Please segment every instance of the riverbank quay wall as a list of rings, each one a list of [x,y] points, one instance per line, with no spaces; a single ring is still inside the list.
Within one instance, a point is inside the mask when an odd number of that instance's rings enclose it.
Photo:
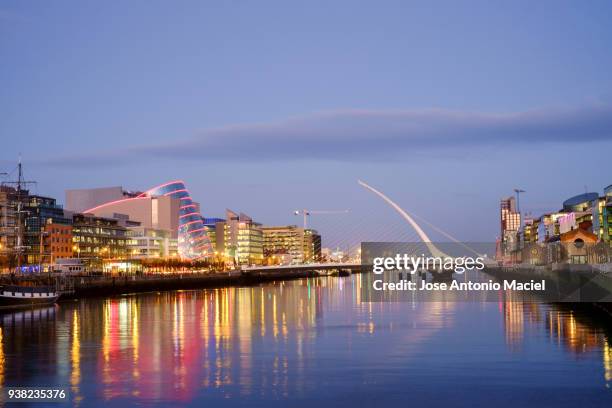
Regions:
[[[275,272],[252,274],[245,274],[240,271],[232,271],[228,272],[208,273],[151,274],[143,275],[105,276],[65,276],[61,277],[47,276],[39,276],[17,277],[4,276],[0,278],[0,285],[50,286],[62,292],[61,300],[144,292],[199,289],[206,288],[219,288],[233,286],[251,286],[270,281],[279,280],[289,280],[315,276],[315,272],[309,271]]]
[[[508,266],[487,266],[484,272],[500,281],[514,279],[521,281],[533,280],[538,281],[545,280],[547,288],[546,294],[537,295],[538,300],[554,303],[582,304],[592,306],[612,317],[612,264],[577,264],[560,263],[543,266],[529,265],[524,264]],[[593,301],[595,296],[600,296],[606,301]]]

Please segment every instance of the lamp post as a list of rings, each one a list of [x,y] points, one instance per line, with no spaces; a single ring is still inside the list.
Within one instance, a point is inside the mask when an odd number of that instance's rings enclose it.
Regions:
[[[44,241],[44,237],[50,235],[49,231],[45,231],[41,226],[41,229],[39,235],[39,254],[38,273],[42,275],[42,268],[44,263],[44,259],[43,259],[45,255],[44,246],[45,242]],[[51,273],[50,269],[49,271],[49,275]]]
[[[80,259],[80,249],[77,245],[73,245],[72,250],[77,253],[77,258]]]

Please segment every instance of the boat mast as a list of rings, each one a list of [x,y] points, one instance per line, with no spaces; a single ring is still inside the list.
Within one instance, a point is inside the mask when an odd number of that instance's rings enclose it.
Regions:
[[[22,214],[29,212],[23,209],[24,204],[23,199],[24,192],[29,192],[23,188],[29,184],[35,184],[35,181],[25,181],[23,178],[23,173],[21,156],[20,154],[18,164],[18,176],[16,181],[12,181],[2,182],[5,184],[14,185],[16,196],[15,198],[17,211],[16,212],[16,223],[15,227],[16,233],[16,240],[14,249],[17,260],[17,270],[21,272],[22,258],[23,253],[30,247],[24,245],[24,227]]]

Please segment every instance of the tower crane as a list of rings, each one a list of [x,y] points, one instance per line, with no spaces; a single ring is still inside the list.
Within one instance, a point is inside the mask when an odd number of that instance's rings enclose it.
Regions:
[[[308,217],[312,215],[327,214],[342,214],[347,213],[351,210],[348,209],[344,210],[313,210],[304,209],[300,210],[295,210],[293,214],[297,216],[302,214],[303,218],[303,228],[307,230],[308,221]]]

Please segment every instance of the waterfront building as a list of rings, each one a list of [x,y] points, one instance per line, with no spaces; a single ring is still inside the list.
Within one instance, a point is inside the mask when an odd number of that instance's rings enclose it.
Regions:
[[[45,224],[44,229],[43,241],[44,243],[44,253],[48,256],[47,260],[50,265],[56,264],[58,259],[64,259],[73,257],[73,246],[72,223],[72,217],[69,218],[65,218],[66,222],[58,220],[54,220]]]
[[[263,263],[263,233],[261,228],[261,224],[254,222],[251,217],[243,213],[239,214],[227,209],[225,221],[215,223],[216,251],[235,263],[239,265],[258,265]]]
[[[189,260],[195,260],[211,256],[213,251],[199,208],[200,204],[193,201],[183,181],[175,180],[152,188],[144,192],[136,192],[126,191],[120,187],[111,187],[98,189],[72,190],[66,190],[66,198],[72,208],[78,209],[86,207],[82,211],[102,218],[116,218],[122,214],[128,216],[130,220],[138,222],[143,227],[156,230],[164,230],[169,231],[172,237],[178,239],[179,257]]]
[[[306,229],[304,232],[304,258],[305,262],[316,262],[320,261],[321,257],[321,253],[322,243],[321,236],[316,230],[310,229]]]
[[[127,227],[127,241],[128,257],[132,259],[178,258],[178,239],[173,237],[169,231],[149,228],[141,226]]]
[[[89,214],[73,214],[73,250],[79,258],[90,260],[91,267],[100,267],[103,261],[113,259],[124,259],[128,257],[127,234],[127,228],[121,225],[117,219],[99,217]]]
[[[590,192],[592,193],[585,193],[574,196],[568,199],[563,202],[563,212],[580,212],[589,211],[593,206],[599,197],[598,193]]]
[[[604,194],[601,198],[597,193],[587,193],[579,194],[564,201],[562,210],[558,212],[553,220],[554,224],[554,233],[552,228],[548,234],[548,239],[553,238],[577,229],[591,232],[600,239],[605,242],[610,242],[610,209],[612,200],[606,191],[610,192],[610,187],[606,187]]]
[[[25,212],[24,223],[24,243],[27,248],[25,252],[25,263],[31,265],[43,265],[52,263],[52,258],[70,256],[71,252],[70,232],[72,227],[72,219],[66,216],[62,206],[58,204],[54,198],[35,195],[26,195],[24,198],[25,203],[24,208]]]
[[[511,196],[500,201],[500,210],[501,232],[501,236],[504,237],[507,232],[512,232],[516,233],[520,229],[521,218],[516,208],[516,202],[515,198]]]
[[[516,250],[519,245],[519,231],[521,223],[521,216],[516,207],[516,201],[515,197],[511,196],[500,201],[500,215],[501,239],[502,253],[506,253],[508,251]]]
[[[178,246],[179,254],[183,259],[196,260],[212,256],[213,252],[212,246],[200,211],[200,204],[193,201],[190,194],[183,181],[177,180],[162,184],[146,191],[138,196],[138,198],[149,197],[168,197],[179,200],[178,227]]]
[[[572,230],[576,228],[577,224],[576,223],[576,213],[572,212],[566,214],[564,214],[558,218],[559,226],[559,234],[563,234]]]
[[[558,227],[557,235],[566,233],[575,229],[579,229],[591,232],[601,240],[605,242],[610,242],[612,235],[612,186],[609,186],[604,189],[604,195],[600,196],[595,192],[579,194],[564,201],[563,205],[562,214],[558,219],[559,229]]]
[[[131,221],[139,223],[140,226],[151,229],[162,230],[168,231],[174,238],[178,238],[180,204],[180,200],[176,198],[168,196],[139,196],[135,197],[130,197],[101,204],[95,207],[86,209],[84,213],[91,214],[98,217],[109,218],[115,218],[123,221],[126,217]]]
[[[538,224],[537,241],[541,243],[549,241],[555,237],[559,236],[560,232],[560,228],[559,224],[558,219],[565,214],[560,212],[556,212],[554,213],[548,213],[541,216]]]
[[[222,251],[218,251],[217,236],[217,230],[221,231],[221,243],[223,240],[224,228],[224,224],[226,220],[221,218],[203,218],[203,222],[210,240],[212,248],[216,255],[219,255]]]
[[[531,217],[525,217],[525,223],[523,229],[523,241],[526,243],[532,243],[537,242],[538,238],[539,219],[535,219]]]
[[[559,225],[559,233],[563,234],[575,229],[579,228],[584,230],[593,231],[593,221],[597,216],[597,212],[599,197],[598,193],[583,193],[565,200],[561,212],[565,214],[558,219]]]
[[[612,185],[608,185],[604,190],[604,195],[598,198],[597,202],[593,209],[593,232],[602,240],[612,245]]]
[[[263,250],[265,258],[269,258],[274,257],[282,260],[283,263],[299,264],[317,261],[321,259],[321,239],[316,230],[300,228],[295,225],[288,225],[286,226],[266,226],[262,227],[263,237]]]
[[[612,185],[604,188],[604,195],[600,196],[596,193],[585,193],[574,196],[564,201],[561,211],[545,214],[531,223],[527,221],[523,233],[525,242],[534,244],[526,247],[521,261],[536,264],[544,264],[552,262],[587,263],[605,263],[609,258],[609,251],[612,233],[612,216]],[[535,242],[533,238],[534,230],[536,235]]]
[[[39,265],[45,268],[59,258],[72,256],[72,216],[66,215],[61,205],[57,204],[54,198],[35,195],[30,195],[28,190],[22,190],[21,197],[23,212],[21,223],[22,227],[23,249],[21,260],[22,265],[32,265],[27,269],[35,272],[40,270]],[[18,230],[17,203],[17,192],[13,187],[1,186],[0,193],[0,261],[4,266],[15,267],[17,262],[15,251]]]
[[[0,256],[3,259],[2,264],[8,264],[10,259],[12,259],[13,250],[16,244],[17,232],[16,202],[17,198],[17,192],[14,188],[7,186],[0,186]]]
[[[89,209],[96,207],[100,205],[136,196],[134,194],[125,190],[120,186],[114,186],[112,187],[95,188],[85,189],[70,189],[65,191],[65,206],[67,210],[77,213],[82,213]]]
[[[597,259],[592,259],[592,253],[589,247],[597,242],[598,238],[596,235],[589,231],[579,228],[560,234],[560,241],[564,246],[564,250],[567,251],[566,258],[567,256],[567,262],[577,264],[596,263]]]

